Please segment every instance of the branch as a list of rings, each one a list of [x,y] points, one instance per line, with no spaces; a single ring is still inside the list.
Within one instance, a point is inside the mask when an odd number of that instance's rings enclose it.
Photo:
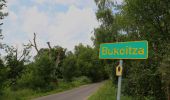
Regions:
[[[16,48],[15,51],[16,55],[15,56],[17,60],[18,57],[18,48]]]
[[[57,68],[60,62],[60,55],[61,53],[60,50],[57,56],[56,62],[56,66]]]
[[[30,46],[34,47],[38,54],[39,52],[36,41],[36,34],[34,32],[33,44],[29,39],[30,45]]]
[[[38,54],[39,52],[36,42],[36,34],[34,32],[34,37],[33,42],[34,40],[34,46]]]
[[[47,44],[50,50],[52,50],[50,43],[51,42],[47,42]]]
[[[23,59],[22,60],[26,57],[23,56],[25,56],[25,50],[23,50],[22,54],[18,60],[21,61],[21,58],[24,57]]]
[[[49,48],[49,58],[53,57],[52,56],[52,53],[51,55],[52,51],[52,49],[50,43],[51,42],[47,42],[47,44]]]

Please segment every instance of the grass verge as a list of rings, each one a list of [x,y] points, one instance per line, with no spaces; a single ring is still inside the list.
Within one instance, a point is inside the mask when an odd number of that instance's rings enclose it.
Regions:
[[[116,88],[115,87],[110,80],[108,82],[107,80],[101,88],[99,88],[99,89],[96,93],[89,97],[88,100],[116,100]],[[131,100],[133,99],[127,96],[121,96],[121,100]]]

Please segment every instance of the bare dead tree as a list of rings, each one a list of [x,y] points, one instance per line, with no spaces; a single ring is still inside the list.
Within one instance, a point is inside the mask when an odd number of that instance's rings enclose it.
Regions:
[[[18,57],[18,47],[16,47],[15,51],[14,49],[15,55],[16,60]]]
[[[55,61],[55,66],[54,66],[56,70],[55,70],[53,74],[55,75],[57,71],[58,66],[61,61],[60,62],[60,57],[61,51],[59,50],[57,54],[56,56],[55,54],[56,58],[57,59],[51,59]],[[55,55],[52,55],[53,50],[52,52],[53,48],[51,46],[50,42],[47,42],[47,43],[49,50],[49,58],[51,58],[53,56]],[[58,80],[56,76],[56,79],[53,81],[58,84]],[[53,51],[56,52],[58,51]]]
[[[56,61],[56,66],[57,68],[60,62],[60,57],[61,51],[59,49],[59,53],[55,56],[57,56],[55,63]],[[49,48],[49,57],[52,51],[52,48],[50,42],[47,42],[47,44]]]
[[[30,49],[28,48],[24,48],[24,50],[22,50],[22,53],[18,60],[21,61],[21,60],[25,60],[28,55],[29,55],[30,51]]]
[[[26,60],[26,56],[27,58],[30,52],[30,48],[23,48],[23,50],[19,51],[18,47],[16,46],[17,47],[5,45],[5,50],[8,55],[12,55],[17,61],[22,61]]]
[[[60,50],[57,56],[56,63],[56,67],[58,67],[58,66],[61,61],[60,60],[60,56],[61,52]]]
[[[39,50],[37,46],[36,39],[36,33],[34,33],[33,43],[29,40],[30,43],[32,47],[34,47],[38,54],[39,54]]]
[[[47,44],[50,50],[52,50],[52,48],[49,41],[48,43],[47,41]]]
[[[48,43],[47,41],[47,44],[49,48],[49,58],[53,57],[52,56],[51,51],[52,53],[52,48],[49,41]]]

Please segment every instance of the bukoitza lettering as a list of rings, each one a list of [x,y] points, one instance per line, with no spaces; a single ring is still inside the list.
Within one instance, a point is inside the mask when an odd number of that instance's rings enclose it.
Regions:
[[[116,48],[102,47],[102,55],[144,55],[145,53],[145,52],[144,48],[135,48],[127,46],[123,48],[118,48],[114,47]]]

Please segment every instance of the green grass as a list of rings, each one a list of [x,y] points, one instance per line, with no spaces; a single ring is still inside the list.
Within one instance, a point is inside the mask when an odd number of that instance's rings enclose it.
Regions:
[[[88,100],[116,100],[116,89],[114,85],[113,85],[111,81],[106,81],[102,87],[100,88],[99,89],[96,93],[89,97]],[[127,96],[121,96],[121,100],[131,100],[133,99]]]
[[[85,81],[81,78],[78,78],[76,79],[72,82],[67,83],[69,82],[60,81],[57,87],[53,90],[46,92],[40,91],[42,90],[37,91],[36,89],[36,91],[31,89],[22,89],[15,91],[13,91],[9,88],[5,89],[3,96],[0,96],[0,100],[29,100],[39,97],[48,95],[53,94],[64,91],[77,87],[78,87],[82,85],[88,84],[89,82],[90,81]]]

